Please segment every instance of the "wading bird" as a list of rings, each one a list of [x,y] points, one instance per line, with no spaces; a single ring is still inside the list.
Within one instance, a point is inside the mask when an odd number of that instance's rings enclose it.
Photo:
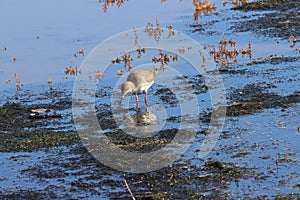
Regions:
[[[136,92],[136,108],[138,111],[138,93],[141,92],[145,92],[145,96],[144,99],[146,107],[146,111],[148,112],[148,96],[147,91],[152,85],[153,84],[157,74],[158,70],[159,69],[155,68],[152,70],[137,70],[130,73],[127,78],[127,81],[122,84],[121,85],[121,92],[122,90],[121,101],[121,103],[127,93],[132,92]]]

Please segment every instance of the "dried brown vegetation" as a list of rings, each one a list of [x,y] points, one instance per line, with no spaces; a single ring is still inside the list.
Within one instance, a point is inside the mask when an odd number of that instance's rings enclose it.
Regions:
[[[126,1],[129,1],[127,0],[98,0],[100,4],[101,2],[103,9],[103,11],[106,13],[108,9],[108,7],[115,5],[115,4],[119,7],[123,5]]]
[[[226,66],[234,64],[237,64],[237,60],[239,55],[242,55],[243,57],[248,56],[251,61],[252,59],[252,45],[250,41],[249,41],[247,49],[242,49],[238,50],[237,47],[237,43],[234,39],[227,40],[225,36],[223,34],[223,39],[219,42],[218,47],[218,48],[211,46],[209,46],[209,53],[213,58],[216,63],[218,67],[219,65],[221,70],[222,69],[226,68]]]
[[[216,5],[211,3],[209,0],[203,0],[205,1],[199,0],[193,0],[193,4],[195,9],[194,16],[194,20],[197,21],[200,15],[205,14],[207,14],[213,12],[215,9],[216,11]]]

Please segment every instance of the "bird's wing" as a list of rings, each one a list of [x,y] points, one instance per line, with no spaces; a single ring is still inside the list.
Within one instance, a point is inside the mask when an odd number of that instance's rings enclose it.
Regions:
[[[138,79],[139,81],[139,73],[136,73],[140,71],[135,71],[131,73],[130,73],[127,78],[127,81],[130,81],[134,83],[135,84],[139,82]]]
[[[153,71],[149,71],[137,70],[128,75],[127,80],[133,82],[137,88],[144,87],[146,85],[152,84],[155,78]]]
[[[144,77],[147,82],[149,82],[149,83],[154,81],[155,77],[155,75],[153,71],[143,71],[144,73]]]

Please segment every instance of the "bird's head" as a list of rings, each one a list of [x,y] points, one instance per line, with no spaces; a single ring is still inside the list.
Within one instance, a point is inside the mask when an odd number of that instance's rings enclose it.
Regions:
[[[135,87],[134,83],[131,82],[131,81],[127,81],[122,84],[121,85],[121,93],[122,91],[121,97],[121,101],[125,96],[126,94],[130,92],[134,92],[135,91]]]

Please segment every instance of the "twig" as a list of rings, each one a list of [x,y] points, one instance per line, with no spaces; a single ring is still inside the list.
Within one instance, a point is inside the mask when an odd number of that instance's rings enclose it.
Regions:
[[[124,180],[125,184],[133,200],[137,200],[136,199],[133,194],[130,188],[129,187],[128,183],[127,182],[125,178]]]

